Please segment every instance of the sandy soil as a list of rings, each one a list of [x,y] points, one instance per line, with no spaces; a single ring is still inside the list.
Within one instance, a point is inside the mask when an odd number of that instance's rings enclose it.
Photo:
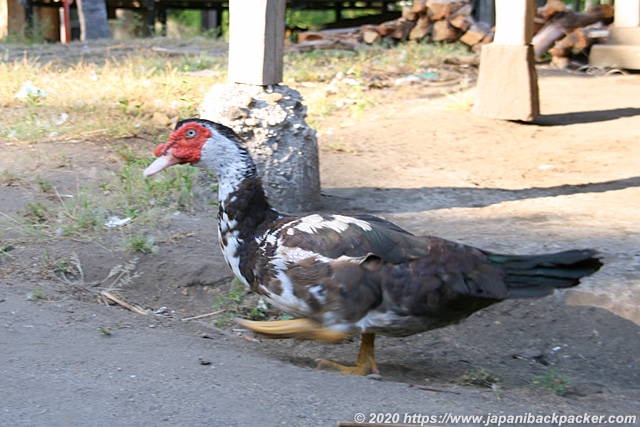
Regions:
[[[416,234],[433,234],[497,251],[540,252],[576,247],[595,247],[603,253],[606,267],[582,284],[583,293],[560,292],[540,300],[507,301],[477,314],[458,326],[401,339],[379,338],[377,353],[383,381],[315,371],[314,360],[320,356],[351,364],[358,349],[358,339],[341,345],[256,340],[247,334],[235,332],[233,322],[214,329],[209,322],[223,319],[227,312],[193,321],[180,320],[220,310],[213,303],[234,288],[216,243],[214,215],[205,195],[192,214],[181,213],[158,225],[159,252],[137,256],[134,280],[117,294],[124,300],[157,314],[139,315],[117,306],[104,306],[77,285],[104,278],[114,266],[133,261],[130,254],[109,249],[114,232],[106,232],[100,244],[67,240],[41,241],[4,230],[0,263],[0,415],[7,426],[156,425],[222,426],[329,425],[354,420],[355,415],[398,414],[399,422],[412,423],[411,414],[432,415],[552,415],[640,415],[640,327],[628,319],[636,317],[640,263],[640,146],[637,131],[640,127],[640,76],[589,77],[541,71],[542,116],[532,125],[479,118],[434,90],[417,99],[392,101],[367,110],[361,118],[339,117],[324,122],[320,137],[323,196],[326,210],[359,211],[384,216]],[[27,163],[64,190],[119,166],[102,142],[82,146],[1,144],[0,167],[10,170]],[[11,216],[39,196],[29,181],[0,187],[2,211]],[[66,284],[56,278],[43,255],[68,256],[75,252],[79,256],[85,282],[75,273]],[[532,384],[551,369],[569,382],[563,397]],[[486,370],[502,380],[493,386],[471,384],[461,378]],[[152,149],[147,141],[111,141],[144,151]],[[248,294],[237,311],[245,316],[258,300]],[[558,425],[549,419],[535,425]],[[440,425],[442,418],[425,424]],[[622,425],[614,420],[601,425]]]

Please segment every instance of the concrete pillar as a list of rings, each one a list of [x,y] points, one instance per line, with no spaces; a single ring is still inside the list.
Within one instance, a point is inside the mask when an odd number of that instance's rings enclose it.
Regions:
[[[637,70],[640,70],[640,0],[616,0],[615,5],[613,26],[611,29],[607,44],[601,45],[595,45],[591,48],[589,60],[590,65],[605,67],[614,67]]]
[[[476,99],[472,110],[476,114],[497,119],[531,121],[539,114],[539,103],[537,78],[531,41],[533,34],[533,20],[535,13],[535,0],[496,0],[496,31],[493,43],[482,47]]]

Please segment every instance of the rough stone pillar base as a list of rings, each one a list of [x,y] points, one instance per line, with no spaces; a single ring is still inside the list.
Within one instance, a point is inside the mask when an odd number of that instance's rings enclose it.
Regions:
[[[473,110],[476,114],[492,118],[510,120],[530,121],[539,115],[539,104],[537,78],[534,60],[533,49],[532,45],[520,46],[513,46],[488,44],[482,47],[480,67],[477,85],[477,92]]]
[[[319,208],[321,203],[317,139],[315,133],[305,122],[306,108],[302,103],[302,96],[296,91],[283,85],[271,86],[272,90],[267,90],[264,86],[231,83],[214,85],[207,93],[200,108],[200,117],[222,124],[231,128],[246,141],[264,184],[267,195],[271,203],[277,210],[288,213],[310,211]]]

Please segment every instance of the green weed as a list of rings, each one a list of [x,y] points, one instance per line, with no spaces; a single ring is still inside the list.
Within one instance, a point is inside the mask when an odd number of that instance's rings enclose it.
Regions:
[[[48,207],[44,205],[39,202],[29,202],[21,212],[22,217],[26,220],[27,223],[33,226],[42,225],[49,221],[50,217],[50,212]]]
[[[49,297],[45,289],[41,288],[37,288],[27,294],[27,299],[30,301],[45,301],[49,299]]]
[[[563,396],[567,393],[569,386],[569,380],[564,376],[560,374],[554,369],[551,369],[541,375],[533,377],[532,385],[534,388],[538,388],[546,390],[551,392],[559,396]]]
[[[99,196],[86,187],[82,187],[74,196],[66,201],[60,198],[61,210],[59,214],[59,225],[56,230],[56,234],[63,236],[79,236],[94,235],[102,230],[107,217],[107,211],[104,206],[99,200]]]
[[[225,313],[223,317],[216,321],[215,325],[218,327],[222,326],[230,322],[233,318],[237,317],[240,311],[242,303],[247,293],[247,289],[236,277],[230,282],[231,288],[225,295],[220,295],[217,301],[213,305],[214,308],[221,308]]]
[[[14,248],[13,246],[6,244],[7,245],[0,243],[0,259],[6,256],[8,256],[9,252],[11,252]],[[0,235],[0,239],[2,237],[1,233]]]
[[[247,317],[251,320],[265,320],[267,317],[267,315],[263,309],[256,307],[255,307],[251,309],[247,315]]]
[[[127,249],[134,252],[149,253],[157,253],[159,249],[155,236],[139,231],[134,234],[128,237],[126,245]]]
[[[105,336],[110,336],[112,335],[114,330],[123,329],[128,327],[124,325],[122,325],[118,322],[114,322],[112,326],[99,326],[96,330]]]
[[[36,181],[37,187],[40,192],[45,193],[52,193],[53,191],[53,185],[49,182],[40,178],[39,177]]]
[[[101,326],[97,328],[98,331],[105,336],[111,336],[112,334],[111,328],[109,327]]]

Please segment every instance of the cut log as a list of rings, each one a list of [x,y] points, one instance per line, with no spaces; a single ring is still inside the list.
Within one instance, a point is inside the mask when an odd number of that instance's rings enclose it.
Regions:
[[[490,28],[488,24],[481,22],[477,22],[472,24],[468,31],[461,36],[459,40],[469,46],[473,46],[481,42],[487,35],[490,32]]]
[[[494,40],[495,32],[495,28],[493,28],[480,42],[472,46],[472,50],[477,53],[480,54],[483,47],[487,45],[492,43]]]
[[[320,40],[324,38],[324,37],[321,32],[306,31],[298,34],[298,43],[301,43],[307,41]]]
[[[452,18],[452,17],[447,19],[450,25],[458,29],[462,32],[466,32],[474,22],[472,16],[466,16],[458,15]]]
[[[554,22],[562,25],[565,30],[570,31],[574,29],[587,26],[612,16],[613,9],[610,5],[605,4],[601,5],[595,6],[592,7],[584,13],[578,13],[572,12],[564,14],[562,18],[554,19]]]
[[[432,26],[431,22],[427,16],[423,15],[418,18],[416,25],[409,34],[409,40],[420,40],[430,34]]]
[[[361,31],[361,27],[350,27],[352,28],[332,29],[326,29],[319,31],[305,31],[298,34],[297,42],[300,43],[311,41],[329,39],[339,39],[353,41],[357,40],[357,36]]]
[[[450,15],[447,19],[452,26],[458,29],[462,32],[466,32],[469,28],[474,22],[472,15],[473,8],[471,4],[467,4],[455,13]]]
[[[378,33],[383,37],[387,36],[393,33],[399,27],[399,23],[397,19],[392,21],[388,21],[378,25],[377,28]]]
[[[398,40],[407,40],[411,30],[416,26],[416,22],[402,19],[404,18],[398,18],[398,26],[394,32],[390,34],[392,38]]]
[[[534,47],[534,53],[535,57],[539,57],[558,40],[577,28],[584,27],[610,17],[613,9],[608,5],[599,5],[591,8],[586,13],[576,13],[569,10],[556,14],[533,38],[532,43]]]
[[[449,1],[435,0],[428,0],[426,4],[427,6],[427,14],[432,21],[436,21],[444,19],[448,17],[451,13],[451,6]]]
[[[427,13],[430,19],[434,21],[445,19],[449,17],[450,15],[455,13],[466,5],[470,4],[468,0],[427,0],[426,5],[427,9]]]
[[[307,41],[293,45],[288,48],[289,51],[302,52],[309,52],[315,50],[342,50],[353,51],[357,50],[358,44],[357,42],[350,42],[346,40],[332,39],[326,38],[328,39],[313,40]]]
[[[415,0],[413,3],[411,10],[414,13],[419,16],[426,14],[427,10],[426,4],[426,0]]]
[[[599,6],[601,9],[602,15],[603,13],[603,17],[601,20],[602,23],[607,26],[613,23],[614,17],[614,8],[612,5],[608,4],[601,4]],[[592,6],[587,11],[587,12],[593,8],[598,6]]]
[[[362,31],[362,34],[363,42],[369,44],[373,44],[379,42],[382,38],[380,34],[377,30],[369,29],[365,29],[367,30]]]
[[[472,1],[468,0],[451,0],[450,3],[450,15],[456,13],[465,6],[468,5],[472,5],[473,3]]]
[[[548,22],[532,39],[532,43],[534,46],[534,55],[536,58],[540,56],[555,42],[564,36],[565,32],[561,24],[552,22]]]
[[[548,0],[546,4],[538,10],[538,14],[545,20],[549,20],[554,16],[559,13],[565,12],[567,9],[567,5],[560,0]]]
[[[569,57],[567,56],[578,54],[589,47],[591,42],[587,35],[587,33],[583,28],[578,28],[564,37],[555,44],[553,48],[549,49],[550,54],[555,57]]]
[[[537,34],[544,26],[547,22],[548,21],[539,16],[535,16],[537,17],[534,17],[533,28],[533,34]]]
[[[362,26],[355,26],[353,27],[331,28],[328,29],[326,28],[318,32],[326,36],[337,37],[349,37],[359,32]]]
[[[434,23],[431,35],[431,41],[454,41],[458,39],[459,35],[459,31],[455,28],[449,24],[447,20],[443,19],[435,22]]]
[[[418,17],[418,13],[414,12],[412,7],[404,6],[402,8],[402,13],[401,17],[404,19],[411,21],[417,21]]]

